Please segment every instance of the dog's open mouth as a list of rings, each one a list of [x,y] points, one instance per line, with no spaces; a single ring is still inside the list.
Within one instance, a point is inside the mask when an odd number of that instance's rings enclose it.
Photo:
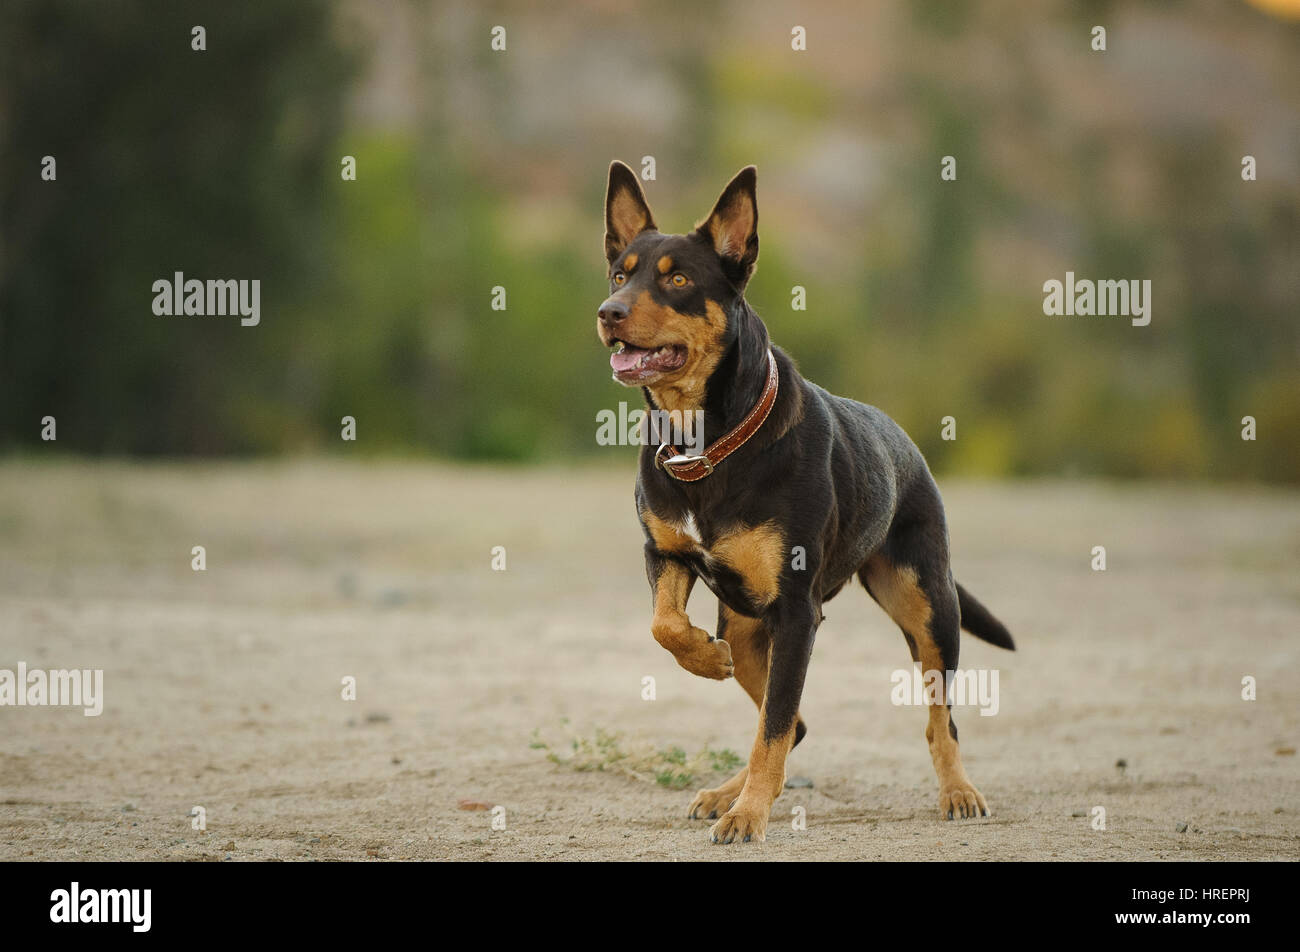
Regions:
[[[610,364],[614,372],[613,376],[620,382],[627,383],[642,381],[658,375],[679,369],[686,363],[687,350],[683,345],[668,344],[655,348],[643,348],[634,346],[622,341],[615,341],[615,350],[611,353]]]

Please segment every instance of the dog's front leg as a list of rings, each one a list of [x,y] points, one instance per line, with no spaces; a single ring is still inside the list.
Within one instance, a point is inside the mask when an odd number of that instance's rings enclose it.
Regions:
[[[820,613],[809,601],[802,600],[787,604],[778,601],[768,612],[773,635],[766,691],[760,711],[759,727],[748,764],[748,772],[742,789],[735,802],[709,831],[714,843],[730,843],[737,839],[763,841],[772,806],[784,787],[786,758],[794,743],[798,718],[797,713]]]
[[[654,608],[651,629],[656,640],[673,655],[681,666],[692,673],[707,678],[722,680],[733,676],[733,662],[730,647],[726,641],[715,638],[702,629],[692,626],[685,610],[696,576],[686,564],[657,552],[650,544],[646,546],[647,573],[653,592]]]

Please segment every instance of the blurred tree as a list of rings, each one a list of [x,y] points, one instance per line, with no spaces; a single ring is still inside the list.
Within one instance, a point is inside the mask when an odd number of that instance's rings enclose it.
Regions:
[[[320,197],[339,176],[335,144],[350,62],[334,36],[329,6],[319,0],[273,0],[247,5],[129,2],[89,4],[72,0],[13,0],[0,7],[0,81],[5,119],[0,167],[0,219],[4,227],[0,273],[0,379],[4,388],[0,445],[32,441],[42,415],[59,417],[59,445],[73,450],[126,453],[212,453],[274,448],[286,443],[281,407],[296,397],[284,371],[309,327],[285,319],[297,295],[327,274]],[[241,329],[237,319],[153,316],[151,283],[178,270],[193,278],[260,279],[262,325]],[[39,179],[43,155],[57,158],[57,181]],[[191,49],[191,29],[198,24],[206,29],[206,52]]]

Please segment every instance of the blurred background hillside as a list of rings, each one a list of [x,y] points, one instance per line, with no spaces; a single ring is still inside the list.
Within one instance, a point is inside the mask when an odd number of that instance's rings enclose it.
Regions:
[[[236,455],[339,452],[544,461],[568,454],[625,459],[630,450],[596,445],[596,412],[640,397],[614,384],[593,327],[606,290],[601,202],[609,160],[657,163],[646,193],[664,230],[689,229],[740,165],[758,165],[762,252],[748,298],[812,380],[887,410],[912,434],[938,472],[987,476],[1088,475],[1300,481],[1300,20],[1284,0],[1045,4],[1024,0],[852,3],[659,2],[651,11],[605,0],[559,4],[277,0],[246,4],[0,0],[0,451],[41,453],[40,418],[56,416],[60,452],[117,455]],[[261,325],[243,329],[236,318],[153,316],[151,284],[172,276],[261,279]],[[1121,318],[1044,316],[1042,283],[1077,277],[1152,280],[1152,322],[1142,329]],[[341,416],[357,418],[358,443],[339,441]],[[58,181],[40,181],[43,155],[57,157]],[[957,157],[957,181],[940,181],[942,156]],[[1107,27],[1107,52],[1090,50],[1093,25]],[[191,26],[207,29],[207,52],[190,50]],[[958,440],[940,440],[940,419],[957,417]],[[340,179],[341,156],[356,156],[357,181]],[[794,24],[807,28],[807,52],[790,49]],[[1258,441],[1240,439],[1244,415],[1258,419]],[[1242,181],[1242,156],[1256,158],[1259,181]],[[807,288],[807,311],[791,310],[792,286]],[[490,50],[494,25],[506,26],[507,51]],[[492,287],[506,288],[507,310],[491,309]]]

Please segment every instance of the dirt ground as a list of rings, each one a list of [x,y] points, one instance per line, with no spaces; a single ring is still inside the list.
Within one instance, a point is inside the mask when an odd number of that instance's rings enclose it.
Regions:
[[[779,797],[765,844],[710,845],[705,822],[685,818],[693,792],[726,776],[695,765],[701,750],[749,752],[757,714],[738,686],[689,676],[652,639],[629,459],[615,470],[457,468],[420,463],[0,464],[0,668],[103,668],[105,703],[99,718],[68,707],[0,707],[0,859],[360,860],[819,859],[1295,859],[1300,856],[1300,688],[1300,494],[1281,490],[1063,483],[942,484],[949,511],[957,577],[1011,627],[1021,649],[1012,655],[964,636],[962,666],[999,670],[1001,707],[995,717],[958,712],[966,767],[995,812],[988,820],[941,822],[921,709],[891,704],[890,672],[909,666],[902,635],[860,589],[847,589],[826,607],[802,705],[810,734],[789,760],[789,774],[813,782]],[[680,790],[618,769],[579,771],[548,758],[544,742],[567,761],[571,738],[600,738],[602,752],[680,749],[695,777]],[[691,602],[693,620],[712,631],[716,602],[700,587]],[[194,545],[206,547],[207,571],[190,569]],[[1242,677],[1257,678],[1258,700],[1242,700]],[[1106,546],[1107,571],[1090,569],[1095,545]],[[460,809],[462,799],[503,808],[494,813]],[[356,678],[357,700],[342,699],[342,678]],[[493,571],[493,547],[505,547],[506,571]],[[193,807],[205,808],[206,831],[192,829]],[[655,699],[642,699],[644,677],[655,678]],[[1093,829],[1093,808],[1105,808],[1105,830]]]

